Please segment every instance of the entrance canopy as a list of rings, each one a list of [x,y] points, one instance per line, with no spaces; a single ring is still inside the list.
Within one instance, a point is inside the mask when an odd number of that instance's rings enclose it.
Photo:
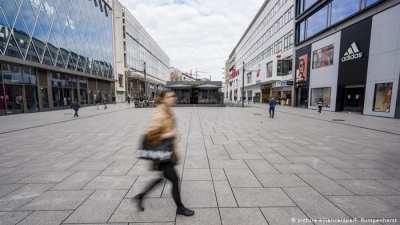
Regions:
[[[201,89],[206,90],[217,89],[222,88],[222,81],[167,81],[167,86],[165,87],[172,89]]]

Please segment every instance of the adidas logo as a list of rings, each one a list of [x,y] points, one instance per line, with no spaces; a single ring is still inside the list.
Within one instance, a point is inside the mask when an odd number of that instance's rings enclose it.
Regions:
[[[359,50],[356,43],[354,41],[350,47],[347,51],[342,58],[342,62],[348,61],[356,59],[363,57],[363,53],[359,51]]]

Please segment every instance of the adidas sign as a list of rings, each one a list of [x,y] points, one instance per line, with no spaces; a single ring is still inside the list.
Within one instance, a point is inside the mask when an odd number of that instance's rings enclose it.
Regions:
[[[363,53],[359,51],[359,50],[356,43],[354,41],[342,58],[342,62],[348,61],[356,59],[363,57]]]

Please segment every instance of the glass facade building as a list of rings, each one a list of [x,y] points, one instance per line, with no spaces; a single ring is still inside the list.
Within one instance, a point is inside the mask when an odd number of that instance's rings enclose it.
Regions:
[[[113,38],[112,33],[112,8],[102,0],[82,0],[78,1],[64,0],[8,0],[0,2],[0,63],[1,67],[0,82],[0,94],[1,98],[0,115],[28,112],[36,112],[63,108],[68,107],[73,99],[78,99],[82,105],[90,104],[95,96],[111,94],[114,78]]]

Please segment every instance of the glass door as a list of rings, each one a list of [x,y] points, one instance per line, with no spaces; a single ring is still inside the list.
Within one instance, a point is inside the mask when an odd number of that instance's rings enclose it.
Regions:
[[[24,112],[22,92],[22,86],[20,85],[16,85],[4,84],[5,100],[5,102],[7,110],[7,114],[19,114]]]
[[[344,95],[344,106],[343,110],[345,111],[352,112],[362,112],[364,103],[364,87],[359,87],[361,88],[345,88]]]
[[[0,83],[0,116],[3,116],[7,114],[6,108],[6,104],[3,85],[4,84]],[[0,76],[1,78],[1,74]]]
[[[71,104],[71,90],[72,89],[67,88],[63,89],[63,102],[64,108],[69,108]]]

